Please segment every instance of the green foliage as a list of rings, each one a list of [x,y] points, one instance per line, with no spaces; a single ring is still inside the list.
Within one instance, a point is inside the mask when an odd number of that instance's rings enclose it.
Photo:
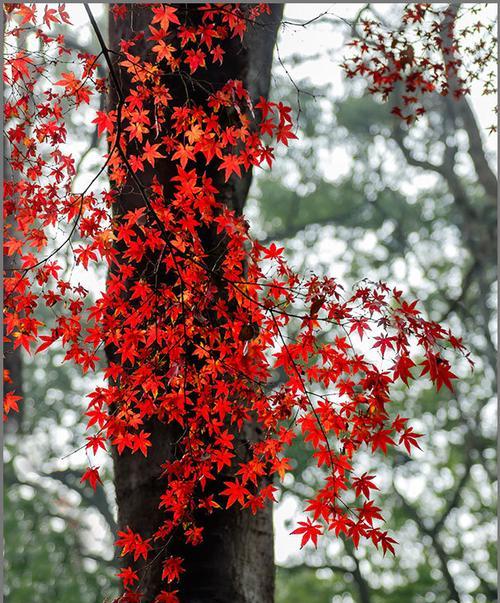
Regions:
[[[316,603],[331,603],[335,595],[344,595],[352,590],[352,577],[349,584],[345,584],[349,578],[348,574],[343,575],[339,575],[329,569],[317,570],[305,567],[300,567],[292,570],[284,568],[278,568],[276,579],[277,583],[276,592],[276,603],[303,603],[309,601]],[[355,599],[351,597],[342,599],[343,603],[351,602]]]
[[[388,111],[385,103],[378,102],[372,97],[368,95],[350,96],[342,100],[337,103],[336,118],[338,126],[343,127],[350,134],[357,137],[361,140],[366,140],[369,142],[375,134],[380,133],[389,134],[392,125],[393,119]]]

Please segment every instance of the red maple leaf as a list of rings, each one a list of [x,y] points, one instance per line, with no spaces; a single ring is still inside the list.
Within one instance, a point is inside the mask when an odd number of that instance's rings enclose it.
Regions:
[[[238,155],[231,154],[223,156],[221,164],[218,169],[221,170],[225,170],[224,176],[226,183],[233,172],[237,174],[237,175],[241,177],[241,166],[240,168],[241,161]]]
[[[163,564],[162,579],[166,579],[169,583],[175,580],[179,579],[181,573],[185,571],[182,565],[182,558],[177,556],[171,556],[166,559]]]
[[[138,574],[129,566],[122,569],[117,575],[122,581],[125,587],[130,585],[139,580]]]
[[[158,151],[160,144],[155,144],[151,145],[149,141],[146,141],[143,152],[142,157],[143,161],[148,161],[154,168],[155,161],[156,159],[166,157],[163,155]]]
[[[179,20],[176,14],[177,8],[164,4],[158,6],[152,6],[152,10],[154,14],[154,16],[151,22],[152,24],[159,23],[161,28],[166,32],[168,31],[170,23],[176,24],[180,24]]]
[[[371,438],[372,451],[374,452],[377,448],[380,448],[384,454],[387,454],[387,446],[395,444],[394,440],[388,435],[392,433],[392,429],[381,429],[373,434]]]
[[[33,65],[33,60],[29,57],[28,57],[24,51],[19,51],[21,52],[16,53],[15,57],[9,61],[12,73],[12,78],[13,82],[17,81],[24,78],[28,79],[30,76],[30,65]]]
[[[317,540],[318,536],[322,534],[322,528],[320,524],[315,523],[314,524],[310,518],[306,518],[305,522],[298,521],[300,527],[291,532],[291,534],[297,534],[302,535],[301,544],[302,549],[310,539],[316,548],[317,546]]]
[[[95,492],[98,483],[102,484],[99,474],[98,470],[100,466],[95,466],[97,467],[92,467],[88,468],[81,478],[80,482],[88,481]]]
[[[411,446],[421,449],[418,443],[417,438],[423,437],[423,434],[415,433],[412,427],[407,428],[401,436],[399,440],[399,444],[403,443],[409,454],[411,451]]]
[[[370,480],[373,480],[375,476],[373,475],[369,475],[365,472],[358,478],[352,478],[352,484],[355,490],[356,497],[362,493],[368,499],[370,495],[370,489],[378,490],[378,487]]]
[[[226,508],[231,507],[235,502],[239,502],[242,506],[245,501],[245,497],[250,494],[249,490],[243,486],[239,480],[235,480],[234,482],[223,482],[228,487],[220,493],[228,498]]]
[[[115,112],[108,112],[96,111],[96,118],[91,122],[97,124],[98,136],[105,132],[113,133],[114,127]]]

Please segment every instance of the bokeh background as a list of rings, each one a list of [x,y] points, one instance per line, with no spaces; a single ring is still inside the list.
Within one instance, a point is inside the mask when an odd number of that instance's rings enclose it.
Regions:
[[[307,466],[308,450],[299,442],[292,448],[293,470],[286,476],[275,512],[277,579],[277,603],[493,603],[496,599],[496,186],[490,186],[496,159],[496,137],[486,132],[494,120],[495,97],[481,95],[479,84],[468,99],[458,102],[436,95],[428,98],[426,115],[410,130],[390,113],[390,107],[367,94],[363,81],[346,81],[340,68],[346,43],[352,36],[350,24],[362,6],[358,4],[288,4],[276,51],[272,96],[293,105],[299,140],[278,156],[272,171],[259,170],[255,175],[246,211],[254,236],[264,242],[284,242],[290,262],[298,269],[334,276],[347,287],[363,278],[382,279],[420,299],[426,315],[451,327],[473,353],[475,371],[459,363],[455,370],[460,378],[455,392],[436,391],[425,383],[396,390],[394,411],[413,418],[414,430],[424,433],[422,450],[409,457],[402,451],[364,460],[378,475],[379,503],[398,545],[396,557],[382,555],[372,547],[353,548],[341,540],[321,539],[317,550],[307,548],[300,552],[290,530],[320,476]],[[51,348],[35,358],[15,352],[10,365],[24,396],[20,414],[11,416],[5,426],[4,467],[5,601],[9,603],[100,603],[116,596],[118,559],[114,548],[115,516],[111,464],[102,452],[99,458],[106,484],[95,492],[79,483],[87,461],[84,449],[86,397],[100,377],[84,377],[69,364],[62,364],[63,352]],[[95,107],[70,125],[70,143],[80,162],[74,190],[80,190],[100,166],[104,146],[99,147],[92,123]],[[67,6],[75,27],[61,28],[75,49],[96,50],[82,5]],[[397,23],[402,4],[374,7],[389,24]],[[95,291],[103,286],[105,273],[75,275]],[[103,31],[107,28],[106,6],[94,4],[93,9]],[[496,19],[496,7],[481,5],[481,19]],[[74,269],[70,249],[65,264]],[[34,42],[20,39],[20,45]]]

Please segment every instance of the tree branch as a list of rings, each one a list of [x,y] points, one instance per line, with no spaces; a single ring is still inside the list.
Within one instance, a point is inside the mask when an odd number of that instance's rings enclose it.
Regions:
[[[438,534],[434,528],[428,528],[420,516],[418,512],[404,497],[396,488],[394,484],[394,490],[401,501],[403,506],[410,517],[414,520],[421,532],[430,537],[432,542],[433,547],[440,563],[441,568],[451,599],[457,603],[461,603],[461,599],[458,592],[455,582],[448,568],[448,556],[439,539]]]
[[[105,520],[112,534],[116,534],[117,526],[116,521],[110,507],[104,491],[102,488],[90,491],[88,488],[79,486],[79,481],[81,477],[81,472],[69,469],[42,474],[45,476],[57,480],[69,488],[76,491],[82,498],[88,506],[96,508]]]
[[[497,179],[487,160],[480,131],[473,112],[465,96],[461,96],[454,104],[455,113],[459,116],[468,138],[469,144],[469,152],[479,181],[491,201],[495,204],[497,196]],[[456,60],[456,52],[450,35],[459,10],[460,4],[450,3],[445,13],[440,34],[443,49],[447,50],[442,54],[446,67]],[[449,83],[449,93],[450,95],[458,85],[455,68],[447,70],[450,74]]]

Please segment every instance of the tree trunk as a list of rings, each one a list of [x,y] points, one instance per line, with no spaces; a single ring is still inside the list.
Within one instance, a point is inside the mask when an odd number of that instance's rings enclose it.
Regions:
[[[140,589],[146,602],[152,602],[165,585],[161,580],[162,562],[167,555],[176,554],[183,555],[185,572],[180,583],[179,592],[182,603],[272,603],[274,596],[274,567],[272,510],[270,506],[255,515],[235,508],[217,511],[203,521],[204,542],[199,546],[191,547],[173,539],[152,563],[146,563],[141,573]],[[178,436],[174,429],[154,419],[143,428],[151,434],[152,447],[147,458],[139,454],[115,454],[114,460],[116,495],[118,510],[118,525],[121,530],[127,526],[147,539],[165,519],[164,513],[158,509],[159,499],[164,490],[164,482],[159,479],[160,465],[172,457],[173,443]],[[283,5],[272,5],[272,14],[261,18],[255,26],[249,25],[242,47],[239,38],[225,41],[223,45],[225,53],[223,66],[209,66],[203,73],[203,79],[217,87],[231,79],[242,80],[254,101],[268,94],[273,50]],[[132,37],[133,32],[147,31],[152,12],[139,5],[129,5],[129,11],[125,19],[116,22],[110,14],[109,33],[111,50],[118,51],[120,39]],[[225,204],[239,212],[243,209],[251,180],[250,173],[240,180],[231,179],[224,185],[221,174],[213,169],[206,170],[219,190]],[[186,86],[179,77],[171,77],[168,84],[173,106],[183,105],[188,98],[203,106],[207,98],[206,88]],[[144,204],[131,178],[119,196],[115,217]],[[165,160],[155,167],[155,173],[140,174],[147,185],[155,174],[164,187],[165,198],[169,198],[175,165]],[[176,5],[189,23],[200,19],[197,5]],[[236,436],[241,440],[254,441],[259,437],[258,427],[250,427]],[[215,231],[203,233],[206,249],[213,249],[218,243]],[[123,95],[127,96],[130,83],[122,70],[120,76]],[[114,88],[109,95],[110,109],[117,106],[118,98]],[[214,488],[220,491],[227,476],[217,478]],[[113,58],[116,73],[121,58],[114,53]]]
[[[4,324],[3,330],[4,338],[3,352],[4,370],[8,370],[9,380],[3,380],[3,396],[10,392],[14,392],[15,395],[23,397],[23,378],[22,373],[23,365],[22,352],[21,347],[14,348],[14,344],[12,336],[6,337],[6,329]],[[24,410],[24,399],[18,402],[19,411],[12,411],[8,414],[4,427],[5,432],[17,433],[22,431],[23,416]],[[3,152],[3,176],[6,181],[12,180],[13,176],[9,160],[9,150],[10,146],[5,135],[2,140]],[[3,254],[3,265],[4,275],[10,277],[13,271],[19,268],[15,260],[16,256],[10,256]],[[4,227],[11,236],[16,229],[17,225],[15,216],[7,216]]]
[[[13,341],[10,336],[4,343],[3,349],[4,363],[4,370],[7,370],[9,375],[9,381],[3,381],[3,396],[12,391],[17,396],[23,396],[23,383],[22,372],[23,364],[21,347],[14,349],[13,345]],[[24,399],[18,402],[19,411],[12,411],[7,415],[7,419],[4,426],[5,432],[22,433],[22,422],[24,410]],[[7,256],[3,255],[3,261],[4,271],[9,275],[16,267],[12,260],[12,256]]]

